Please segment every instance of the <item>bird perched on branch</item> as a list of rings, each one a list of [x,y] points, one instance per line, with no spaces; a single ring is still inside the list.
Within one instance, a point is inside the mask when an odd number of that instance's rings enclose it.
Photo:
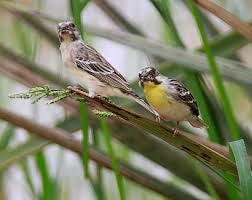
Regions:
[[[176,121],[177,125],[173,132],[173,136],[177,135],[178,131],[177,127],[180,121],[188,121],[193,127],[200,128],[204,128],[208,126],[199,118],[199,110],[196,102],[190,91],[185,88],[181,83],[176,80],[170,79],[165,76],[161,75],[156,69],[151,67],[147,67],[142,70],[139,74],[139,85],[143,88],[145,96],[148,102],[152,108],[156,110],[159,114],[161,119],[169,121]]]
[[[74,23],[70,21],[65,21],[58,24],[58,35],[60,42],[60,49],[64,66],[68,69],[69,72],[73,74],[75,79],[77,79],[79,84],[85,86],[89,93],[89,97],[101,96],[106,97],[111,96],[115,96],[130,99],[135,101],[142,106],[151,112],[155,114],[158,119],[159,117],[158,113],[151,108],[148,104],[133,91],[128,83],[122,75],[101,55],[92,47],[88,45],[81,39],[80,34],[76,27]]]

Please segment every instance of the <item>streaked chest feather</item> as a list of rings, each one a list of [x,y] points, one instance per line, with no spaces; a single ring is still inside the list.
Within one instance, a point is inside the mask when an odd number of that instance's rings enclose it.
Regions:
[[[147,100],[151,106],[152,107],[161,115],[161,117],[167,120],[181,121],[185,119],[190,113],[190,108],[185,104],[179,101],[178,101],[171,96],[166,94],[168,93],[167,88],[164,88],[163,84],[156,85],[152,83],[145,84],[144,91]]]

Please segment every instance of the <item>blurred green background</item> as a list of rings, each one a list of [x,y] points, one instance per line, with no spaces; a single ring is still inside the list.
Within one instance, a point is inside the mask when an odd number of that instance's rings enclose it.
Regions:
[[[115,1],[111,0],[18,0],[16,1],[0,1],[0,102],[3,107],[49,127],[58,126],[74,134],[80,141],[86,130],[90,144],[107,153],[109,157],[113,155],[135,169],[143,172],[153,189],[134,182],[120,176],[115,177],[112,170],[105,169],[91,160],[88,164],[88,178],[84,178],[83,163],[87,166],[87,161],[70,151],[53,144],[48,145],[24,130],[2,121],[0,123],[0,199],[16,200],[29,199],[88,199],[141,199],[145,200],[178,199],[240,199],[240,194],[232,185],[186,154],[151,136],[138,134],[139,130],[119,124],[107,126],[106,122],[91,118],[92,123],[87,124],[85,106],[81,106],[81,121],[77,114],[73,118],[72,111],[59,104],[46,105],[44,100],[34,104],[29,101],[9,99],[7,95],[22,92],[31,87],[46,85],[58,88],[66,86],[66,82],[76,84],[73,78],[64,71],[59,50],[59,43],[56,36],[58,22],[65,20],[72,20],[82,29],[84,40],[95,48],[117,69],[124,75],[138,94],[143,95],[137,84],[138,72],[145,66],[156,66],[163,74],[181,81],[191,90],[197,101],[203,118],[209,126],[208,130],[194,129],[184,122],[181,127],[216,143],[225,145],[231,140],[244,138],[248,153],[252,152],[251,128],[252,110],[251,103],[252,91],[251,46],[249,42],[216,17],[200,9],[196,11],[208,38],[209,45],[215,57],[216,65],[220,71],[228,100],[223,100],[225,93],[221,92],[221,83],[212,78],[219,74],[212,74],[205,55],[199,52],[205,50],[198,30],[200,26],[196,23],[187,0],[119,0]],[[251,22],[252,1],[247,0],[220,0],[214,1],[246,22]],[[114,101],[144,114],[147,113],[131,102],[114,99]]]

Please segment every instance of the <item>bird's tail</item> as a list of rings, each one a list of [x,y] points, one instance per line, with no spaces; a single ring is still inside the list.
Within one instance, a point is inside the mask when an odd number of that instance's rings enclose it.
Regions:
[[[196,116],[192,116],[192,118],[191,116],[189,120],[188,118],[188,122],[194,127],[199,128],[208,128],[208,125],[204,122],[198,117]]]
[[[157,120],[160,121],[160,117],[158,113],[147,104],[142,98],[135,94],[134,93],[134,97],[133,95],[129,98],[133,100],[149,111],[155,115]]]

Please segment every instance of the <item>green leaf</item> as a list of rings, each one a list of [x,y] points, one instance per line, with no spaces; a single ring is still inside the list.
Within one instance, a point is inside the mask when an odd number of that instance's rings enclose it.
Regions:
[[[83,138],[82,136],[83,154],[82,158],[84,169],[84,174],[85,178],[88,178],[89,177],[88,166],[89,158],[89,154],[88,127],[88,108],[86,104],[82,103],[80,104],[81,116],[81,124],[82,132]],[[71,0],[71,9],[74,22],[78,28],[78,29],[80,32],[82,39],[84,34],[82,26],[81,13],[89,1],[90,0]]]
[[[89,2],[89,0],[81,0],[80,3],[80,10],[82,10],[86,7]]]
[[[29,187],[30,190],[32,194],[34,199],[36,198],[36,192],[35,187],[32,180],[31,175],[28,164],[26,157],[25,159],[21,160],[20,162],[20,166],[24,175],[24,178],[26,182]]]
[[[248,158],[248,154],[247,154],[245,145],[244,140],[240,140],[232,142],[229,143],[230,151],[231,154],[236,163],[239,177],[241,192],[242,190],[242,195],[244,200],[251,200],[252,198],[252,180],[250,163]]]
[[[38,152],[38,153],[35,157],[36,165],[38,169],[41,178],[42,184],[42,189],[41,200],[50,200],[51,198],[50,199],[52,185],[51,178],[49,172],[48,166],[47,165],[46,158],[43,152],[41,151],[42,152]]]
[[[216,200],[220,200],[220,196],[219,198],[218,194],[213,186],[210,181],[209,178],[204,172],[199,164],[199,162],[193,159],[191,159],[192,163],[195,168],[195,170],[198,174],[203,182],[208,192],[212,198],[212,199]]]
[[[89,160],[89,143],[88,126],[88,108],[86,104],[84,103],[80,103],[80,107],[81,123],[82,137],[83,153],[82,157],[84,169],[84,174],[85,178],[88,178],[89,176],[88,166]]]
[[[125,200],[125,193],[123,181],[122,176],[120,174],[119,169],[119,165],[115,155],[114,149],[113,151],[112,141],[109,130],[107,122],[103,119],[101,121],[101,128],[103,132],[105,138],[105,142],[107,147],[108,153],[112,163],[112,167],[114,171],[116,178],[117,183],[120,195],[120,199],[123,200]]]
[[[206,52],[211,71],[217,92],[220,99],[221,100],[224,112],[230,131],[230,133],[233,139],[238,139],[241,137],[239,131],[239,130],[234,114],[232,107],[225,90],[224,85],[222,80],[215,60],[214,55],[211,49],[205,32],[200,17],[198,13],[198,10],[193,0],[189,0],[188,2],[191,9],[191,11],[194,17],[197,24],[198,29],[200,33],[202,41],[204,45],[205,52]]]
[[[170,1],[166,0],[150,0],[155,7],[159,12],[161,16],[166,23],[168,27],[170,34],[168,35],[171,35],[173,39],[173,41],[177,46],[184,47],[183,43],[180,37],[179,36],[178,32],[172,19],[170,12]]]
[[[8,125],[4,130],[0,139],[0,151],[5,150],[9,144],[12,138],[14,137],[16,128],[14,126],[10,125]]]
[[[14,149],[12,150],[6,150],[2,152],[0,152],[0,170],[1,170],[9,166],[9,165],[19,161],[21,159],[26,156],[39,151],[43,147],[50,143],[49,142],[36,138],[34,138],[25,143],[20,145]]]

